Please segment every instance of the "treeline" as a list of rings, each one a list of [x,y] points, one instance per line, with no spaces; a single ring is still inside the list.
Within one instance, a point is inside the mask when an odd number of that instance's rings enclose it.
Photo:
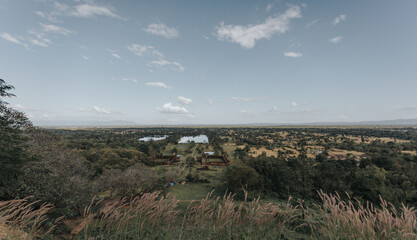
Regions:
[[[240,163],[232,164],[226,171],[227,186],[231,190],[242,195],[244,189],[248,189],[254,196],[265,195],[282,199],[292,196],[306,200],[317,200],[317,190],[332,193],[346,193],[356,198],[374,203],[379,203],[380,196],[389,201],[398,205],[405,203],[416,206],[417,198],[417,156],[405,155],[399,155],[394,151],[390,151],[389,143],[370,147],[366,159],[359,160],[350,155],[344,160],[327,159],[326,151],[315,158],[307,158],[304,150],[298,157],[282,157],[278,158],[262,155],[255,158],[247,156],[244,151],[239,151]]]

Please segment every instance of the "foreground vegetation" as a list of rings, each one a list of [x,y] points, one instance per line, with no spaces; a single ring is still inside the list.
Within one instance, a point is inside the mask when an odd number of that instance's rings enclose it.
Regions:
[[[10,107],[4,99],[14,96],[9,92],[14,88],[0,79],[0,239],[258,239],[416,239],[417,167],[417,131],[413,127],[379,128],[120,128],[95,129],[43,129],[34,127],[24,114]],[[206,134],[210,143],[177,143],[182,136],[194,136]],[[221,156],[213,166],[200,160],[207,154]],[[166,140],[142,142],[138,138],[167,135]],[[165,162],[164,157],[177,159],[173,164]],[[227,164],[222,164],[223,155],[228,158]]]
[[[226,195],[222,198],[216,197],[210,194],[203,200],[190,202],[186,208],[182,208],[178,205],[179,201],[173,195],[161,196],[160,192],[146,193],[141,196],[129,200],[125,198],[119,201],[102,202],[93,200],[90,205],[86,207],[76,226],[72,230],[73,239],[353,239],[417,239],[417,214],[415,209],[402,206],[399,210],[381,199],[382,204],[378,207],[368,204],[364,205],[356,200],[343,201],[340,196],[319,192],[321,201],[312,208],[304,208],[302,202],[295,202],[290,198],[286,204],[277,204],[261,202],[259,198],[249,201],[235,201],[232,194]],[[1,239],[61,238],[65,236],[49,235],[50,229],[46,230],[40,226],[47,218],[47,214],[51,206],[45,205],[36,210],[24,200],[13,200],[0,203],[0,216],[3,220]]]

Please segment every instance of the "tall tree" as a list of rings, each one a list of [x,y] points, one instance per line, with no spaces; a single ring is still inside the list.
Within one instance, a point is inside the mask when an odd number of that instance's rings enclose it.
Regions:
[[[5,199],[13,197],[14,193],[18,187],[17,176],[24,162],[25,156],[25,139],[23,135],[23,130],[31,125],[31,124],[23,112],[18,111],[9,107],[7,102],[3,99],[15,95],[9,92],[9,91],[15,88],[12,86],[7,84],[4,80],[0,79],[0,167],[0,199]]]

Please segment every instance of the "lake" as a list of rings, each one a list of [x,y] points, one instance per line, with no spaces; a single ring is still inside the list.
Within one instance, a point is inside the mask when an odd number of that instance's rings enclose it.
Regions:
[[[168,136],[169,135],[166,135],[162,136],[154,136],[144,137],[137,139],[140,141],[147,142],[152,140],[153,141],[158,141],[166,139]]]
[[[177,143],[189,143],[193,141],[196,143],[208,143],[209,141],[208,142],[208,137],[205,135],[199,135],[197,136],[187,136],[181,137],[180,141]]]

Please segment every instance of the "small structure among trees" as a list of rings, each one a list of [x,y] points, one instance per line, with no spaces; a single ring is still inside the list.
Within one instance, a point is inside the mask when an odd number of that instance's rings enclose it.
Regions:
[[[203,165],[222,166],[227,166],[230,164],[230,160],[224,155],[212,155],[202,154],[202,156],[197,160]]]
[[[153,156],[152,159],[155,161],[156,165],[172,165],[179,162],[179,158],[175,152],[171,155],[165,156],[161,154]]]

